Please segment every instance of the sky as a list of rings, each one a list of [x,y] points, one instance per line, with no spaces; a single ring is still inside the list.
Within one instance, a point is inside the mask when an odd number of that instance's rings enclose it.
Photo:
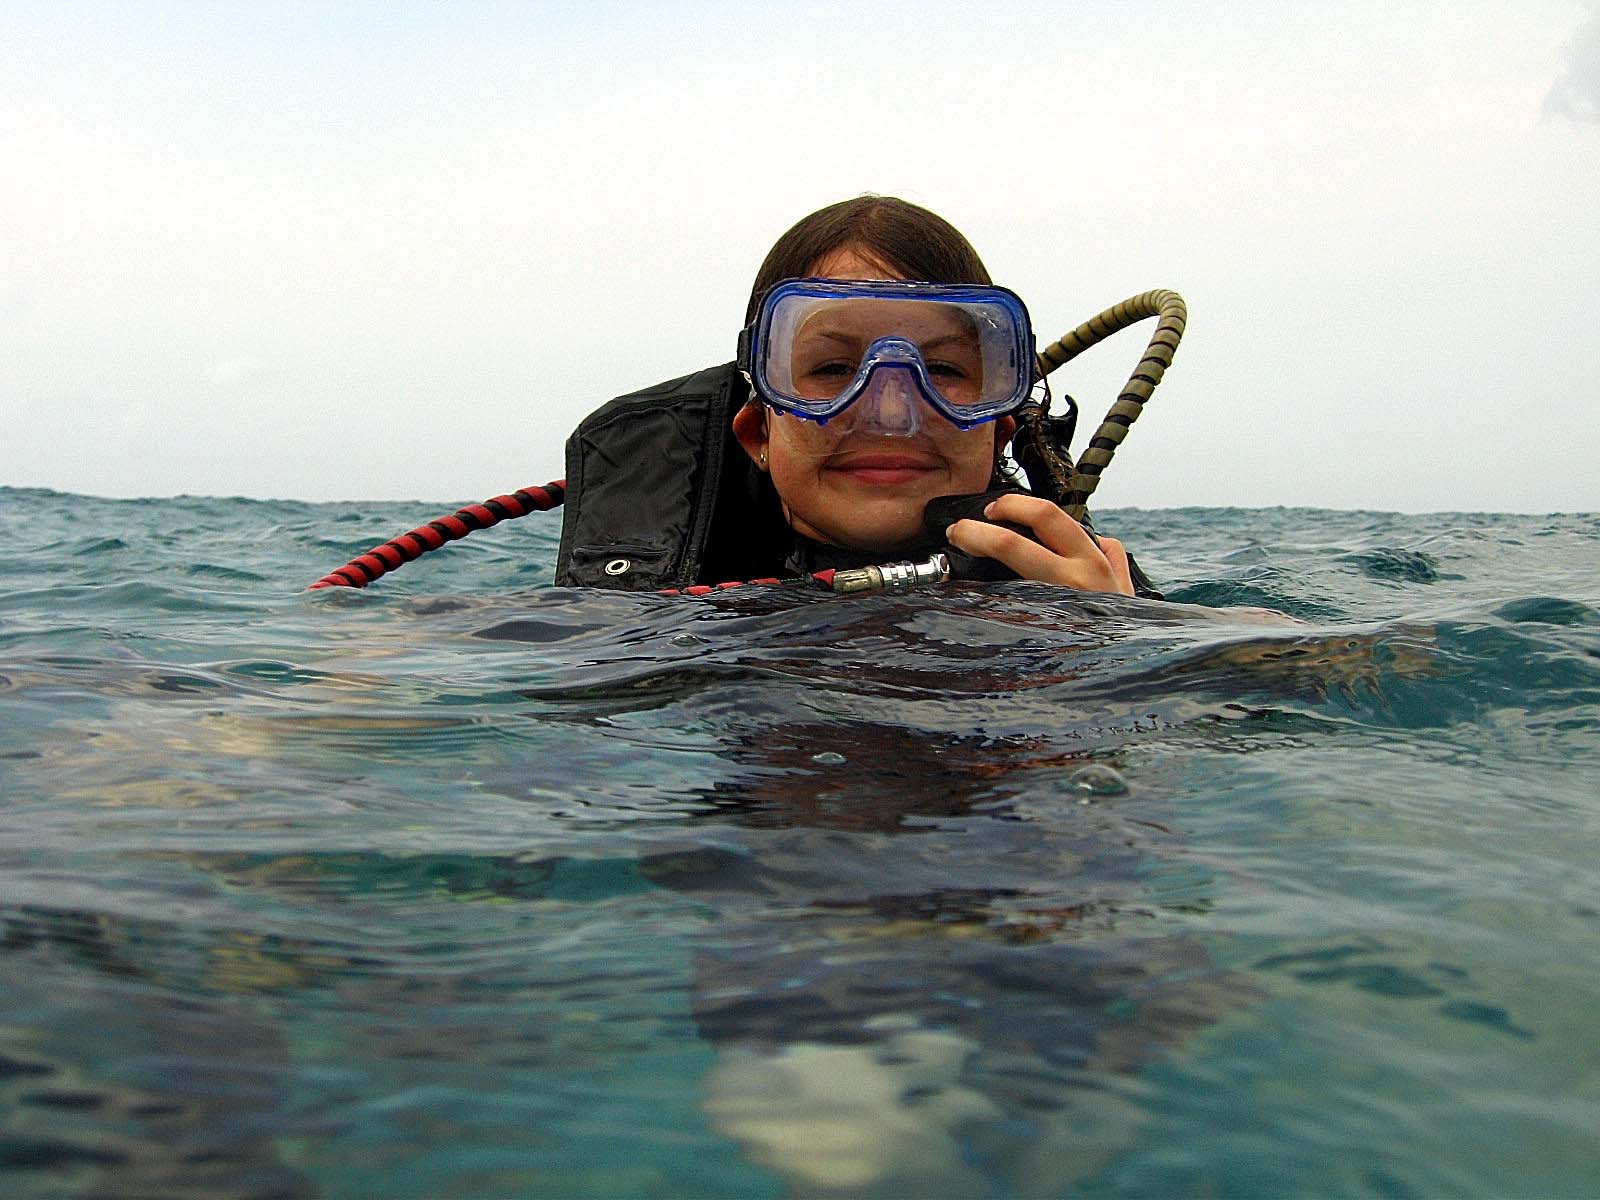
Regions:
[[[1099,507],[1308,506],[1416,511],[1600,511],[1600,0],[1409,3],[958,2],[651,3],[0,3],[0,484],[120,497],[176,495],[463,502],[562,477],[565,436],[607,398],[730,359],[755,270],[778,234],[818,206],[868,192],[901,196],[939,212],[970,237],[995,279],[1023,295],[1043,343],[1130,295],[1160,286],[1184,294],[1190,323],[1171,370],[1102,480]],[[1097,424],[1154,330],[1149,322],[1119,334],[1051,376]]]

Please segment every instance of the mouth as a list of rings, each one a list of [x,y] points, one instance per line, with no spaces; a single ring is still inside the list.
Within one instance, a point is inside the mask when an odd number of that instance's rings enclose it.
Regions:
[[[855,482],[868,486],[895,486],[925,477],[939,468],[939,463],[929,456],[900,452],[872,452],[845,455],[828,464],[827,470],[841,474]]]

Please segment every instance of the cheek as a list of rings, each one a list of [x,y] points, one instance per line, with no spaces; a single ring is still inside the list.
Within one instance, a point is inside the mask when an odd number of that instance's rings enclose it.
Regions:
[[[768,435],[769,468],[775,485],[782,489],[785,482],[794,482],[808,476],[813,477],[834,448],[836,439],[813,423],[776,414],[770,421]]]
[[[818,459],[814,454],[808,453],[802,441],[792,436],[792,432],[775,423],[769,427],[767,468],[771,482],[786,505],[806,496],[815,490]]]
[[[993,473],[995,457],[995,434],[992,425],[987,424],[958,435],[960,440],[947,450],[953,481],[960,492],[977,492],[985,490]]]
[[[768,473],[772,483],[779,495],[780,499],[787,500],[806,487],[806,477],[799,463],[782,447],[775,443],[769,443]]]
[[[838,435],[835,429],[821,426],[813,422],[784,414],[774,414],[769,425],[769,443],[774,453],[782,453],[789,462],[819,462],[837,447]]]

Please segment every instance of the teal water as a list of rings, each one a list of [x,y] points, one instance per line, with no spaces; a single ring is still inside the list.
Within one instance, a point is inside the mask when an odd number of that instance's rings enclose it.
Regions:
[[[702,600],[548,588],[560,514],[534,514],[425,557],[363,592],[297,590],[359,551],[452,506],[308,504],[208,499],[112,501],[13,488],[0,491],[0,1188],[5,1197],[1063,1196],[1591,1196],[1600,1191],[1600,517],[1201,509],[1102,513],[1176,604],[1084,596],[1031,584],[952,587],[902,599],[754,588]],[[1232,605],[1269,605],[1300,620],[1269,623]]]

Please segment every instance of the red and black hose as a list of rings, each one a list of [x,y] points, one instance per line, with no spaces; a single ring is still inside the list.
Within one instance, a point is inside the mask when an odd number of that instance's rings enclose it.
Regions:
[[[565,499],[565,479],[538,486],[532,486],[458,509],[455,513],[439,517],[373,548],[311,584],[308,590],[330,587],[362,588],[387,573],[427,552],[476,530],[490,527],[504,520],[559,507]]]

